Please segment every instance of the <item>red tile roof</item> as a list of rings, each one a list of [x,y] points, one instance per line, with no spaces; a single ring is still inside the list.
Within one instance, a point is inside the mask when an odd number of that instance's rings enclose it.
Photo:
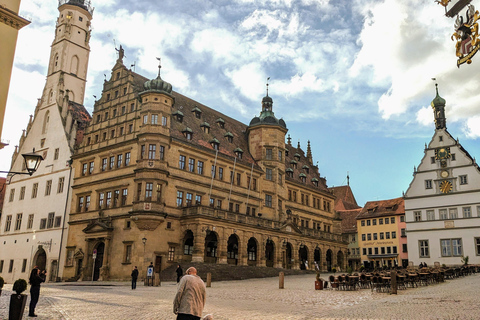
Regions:
[[[334,209],[337,211],[344,210],[349,210],[361,208],[357,203],[350,186],[345,186],[332,187],[328,188],[328,190],[333,193],[336,197]]]
[[[400,197],[395,199],[376,201],[371,201],[367,202],[361,211],[357,218],[358,219],[386,216],[399,215],[404,215],[405,211],[404,198]]]

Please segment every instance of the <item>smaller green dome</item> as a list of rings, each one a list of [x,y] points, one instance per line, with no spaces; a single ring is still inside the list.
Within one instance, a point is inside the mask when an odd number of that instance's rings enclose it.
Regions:
[[[437,106],[445,106],[446,102],[446,100],[439,96],[438,90],[438,86],[436,84],[436,97],[432,100],[431,105],[434,109]]]

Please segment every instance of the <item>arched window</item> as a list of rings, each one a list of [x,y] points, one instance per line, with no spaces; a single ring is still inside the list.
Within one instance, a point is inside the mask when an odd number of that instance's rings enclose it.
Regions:
[[[71,62],[70,71],[72,74],[77,75],[79,64],[79,60],[78,56],[74,55],[72,58]]]
[[[49,122],[49,111],[47,111],[44,116],[44,118],[42,132],[44,135],[47,131]]]

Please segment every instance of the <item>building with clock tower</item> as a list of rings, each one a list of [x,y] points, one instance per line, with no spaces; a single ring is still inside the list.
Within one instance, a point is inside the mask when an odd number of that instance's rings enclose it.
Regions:
[[[446,101],[439,96],[437,86],[436,95],[431,104],[434,113],[435,127],[435,132],[429,144],[425,146],[424,155],[418,168],[414,169],[413,179],[405,195],[405,210],[409,261],[415,265],[425,262],[429,265],[460,265],[463,256],[468,256],[470,263],[479,264],[480,259],[480,169],[475,160],[448,131],[446,127],[445,107]]]

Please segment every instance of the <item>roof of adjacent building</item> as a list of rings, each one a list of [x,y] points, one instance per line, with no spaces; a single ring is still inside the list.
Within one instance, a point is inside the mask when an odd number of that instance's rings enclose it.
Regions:
[[[372,218],[377,217],[399,215],[404,215],[405,211],[404,198],[400,197],[395,199],[376,201],[370,201],[365,204],[360,213],[357,217],[357,219]]]
[[[337,211],[342,222],[341,223],[341,232],[344,233],[356,233],[357,231],[357,225],[356,220],[362,209],[363,208],[356,208],[358,209],[345,210],[341,210]]]
[[[361,208],[357,203],[352,191],[349,185],[345,185],[347,186],[329,187],[328,190],[336,196],[336,198],[334,208],[336,211],[345,210],[349,210]]]

